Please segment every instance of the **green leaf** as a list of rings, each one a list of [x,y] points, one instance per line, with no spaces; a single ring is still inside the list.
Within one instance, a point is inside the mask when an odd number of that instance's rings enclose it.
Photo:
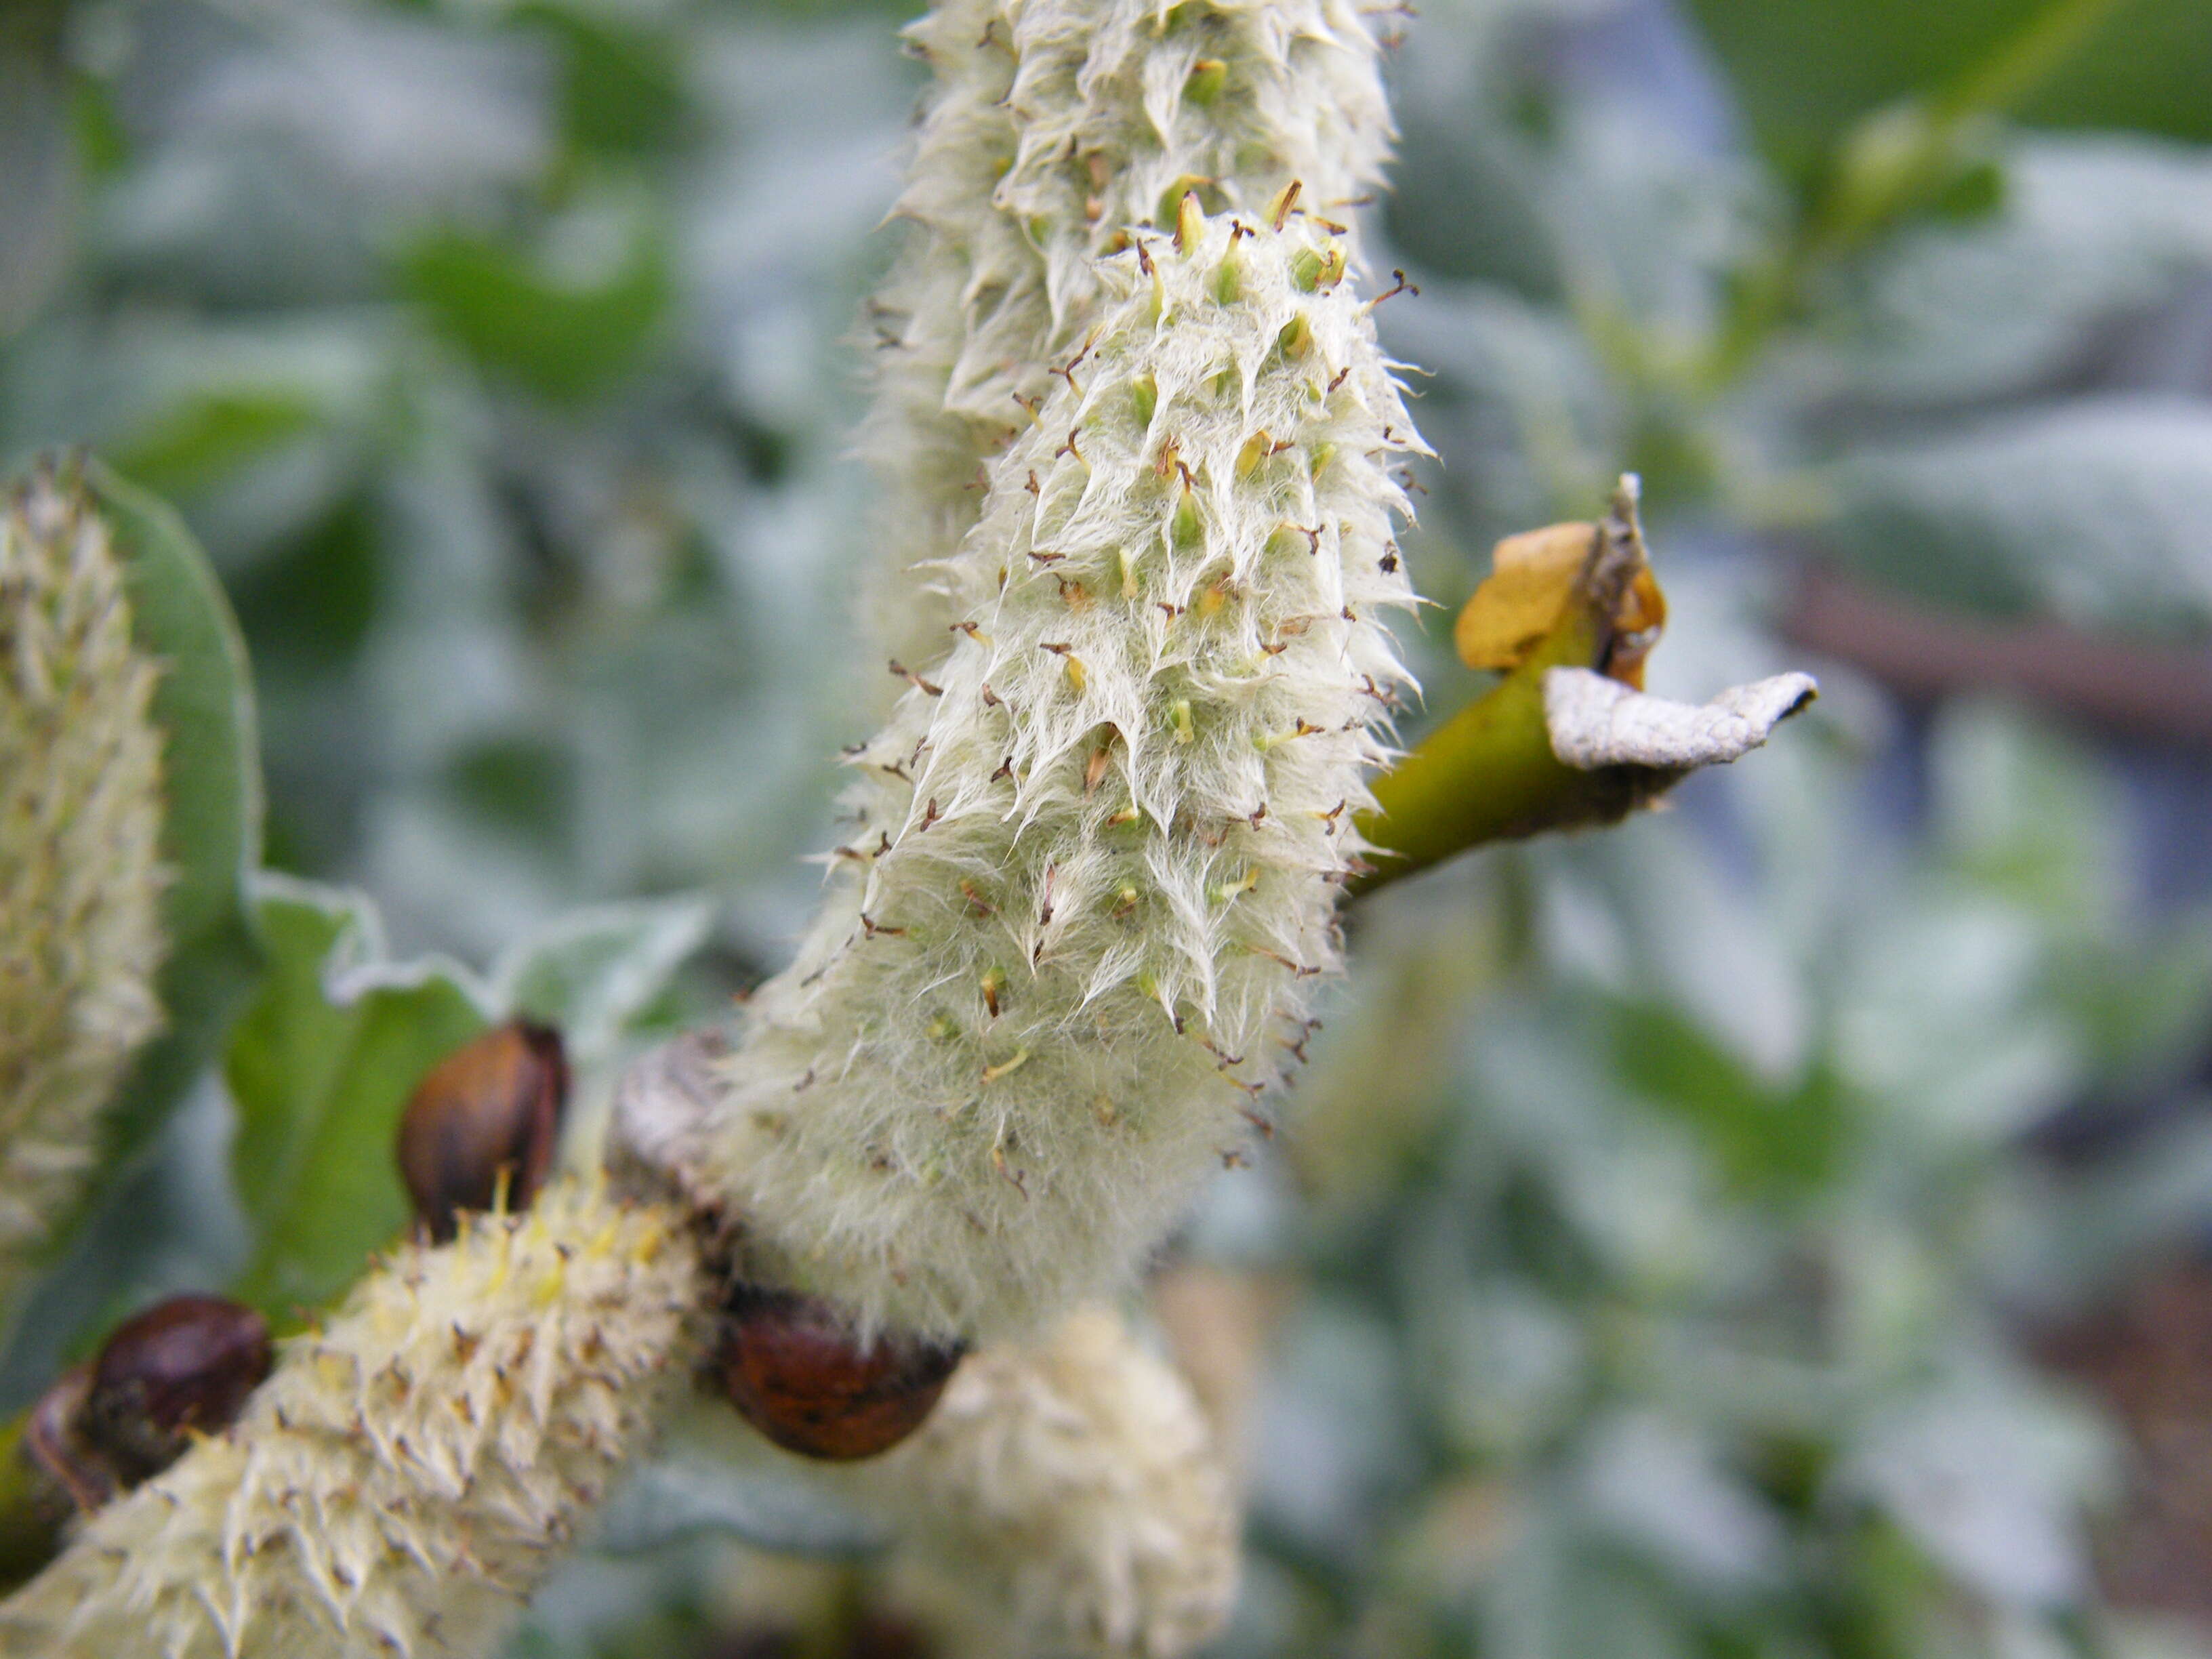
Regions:
[[[2072,1099],[2089,1079],[2089,1054],[2079,1024],[2051,995],[2051,939],[2041,919],[1953,879],[1930,876],[1861,903],[1880,920],[1841,943],[1832,962],[1827,1061],[1859,1102],[1868,1151],[1894,1164],[1914,1163],[1932,1169],[1948,1158],[1988,1156]]]
[[[1697,1129],[1711,1146],[1731,1183],[1741,1190],[1781,1194],[1808,1194],[1832,1178],[1850,1131],[1849,1106],[1832,1073],[1820,1066],[1786,1090],[1771,1089],[1724,1048],[1678,1012],[1656,1004],[1620,1005],[1610,1019],[1615,1074],[1643,1101]]]
[[[259,858],[263,800],[251,676],[239,629],[211,568],[178,516],[161,501],[94,463],[87,474],[124,562],[136,635],[164,665],[152,711],[164,734],[165,812],[161,847],[173,878],[163,900],[170,954],[158,985],[168,1024],[141,1055],[112,1119],[112,1162],[119,1162],[144,1145],[217,1053],[224,1030],[252,982],[260,963],[245,897],[245,883]]]
[[[230,1041],[224,1070],[239,1114],[232,1168],[241,1206],[258,1236],[255,1256],[234,1293],[276,1316],[327,1301],[358,1275],[367,1257],[404,1229],[408,1208],[396,1171],[394,1142],[398,1119],[416,1082],[438,1059],[489,1026],[495,1016],[489,997],[459,966],[434,961],[399,966],[386,960],[377,916],[359,895],[266,874],[256,881],[257,913],[270,960],[267,976]]]
[[[503,955],[492,974],[493,995],[503,1009],[560,1029],[572,1061],[584,1066],[608,1058],[618,1036],[664,992],[676,968],[704,942],[714,913],[710,902],[695,897],[608,905],[571,913],[542,928]]]
[[[1838,1476],[1839,1493],[1869,1498],[1954,1577],[1994,1603],[2048,1607],[2073,1601],[2087,1589],[2087,1565],[2079,1512],[2081,1503],[2110,1490],[2118,1448],[2087,1411],[2027,1384],[1994,1376],[1960,1381],[1920,1398],[1894,1398],[1856,1431]]]
[[[1633,1406],[1596,1419],[1578,1450],[1572,1490],[1595,1530],[1681,1584],[1724,1601],[1773,1585],[1782,1574],[1788,1545],[1778,1513],[1728,1463],[1718,1436],[1659,1408]]]
[[[214,389],[168,407],[133,436],[118,458],[125,470],[165,491],[183,496],[219,483],[246,464],[313,432],[326,417],[318,400],[295,388],[246,386]]]
[[[581,151],[619,155],[648,155],[677,147],[690,126],[692,118],[676,39],[669,32],[618,22],[598,9],[533,3],[514,12],[515,21],[545,33],[556,44],[563,59],[561,101],[562,125],[570,143]]]
[[[2056,928],[2087,927],[2121,914],[2126,902],[2126,854],[2121,822],[2111,804],[2116,781],[2084,751],[2060,735],[2007,705],[1966,702],[1945,707],[1927,740],[1930,836],[1948,866]]]
[[[641,218],[628,228],[617,263],[580,277],[527,257],[503,243],[451,228],[426,235],[402,260],[401,280],[437,328],[483,366],[554,402],[575,402],[601,391],[640,367],[660,334],[672,296],[666,248],[658,229]]]
[[[2112,766],[2008,704],[1962,703],[1943,708],[1927,741],[1931,836],[1948,869],[2039,921],[2046,930],[2047,994],[2081,1026],[2093,1073],[2106,1088],[2159,1091],[2187,1074],[2197,1058],[2212,1006],[2212,933],[2201,907],[2181,908],[2148,927],[2139,915],[2126,819]]]
[[[2200,0],[2132,0],[2118,8],[2109,26],[2096,31],[2019,112],[2032,124],[2061,127],[2134,129],[2198,142],[2212,142],[2212,27]]]
[[[1840,511],[1827,532],[1831,541],[1875,575],[1931,599],[1998,612],[2047,611],[2087,625],[2198,638],[2212,623],[2212,562],[2202,527],[2212,520],[2212,411],[2195,401],[2115,396],[2035,408],[1948,435],[1861,451],[1838,471]]]
[[[1905,98],[1965,86],[2001,63],[2010,47],[2055,9],[2051,0],[1690,0],[1690,9],[1730,76],[1759,147],[1784,172],[1802,183],[1811,179],[1848,131],[1871,113]],[[2083,13],[2083,32],[2053,54],[2035,86],[2024,88],[2014,113],[2033,124],[2065,127],[2130,128],[2200,141],[2212,139],[2212,27],[2206,27],[2202,0],[2124,0],[2111,5],[2057,0],[2058,7]]]
[[[677,899],[605,906],[558,918],[507,951],[489,984],[449,959],[390,960],[374,907],[359,893],[266,873],[255,881],[256,908],[271,962],[265,981],[232,1036],[225,1069],[240,1120],[231,1161],[240,1205],[257,1237],[254,1256],[236,1293],[275,1316],[327,1301],[358,1275],[367,1257],[404,1229],[409,1211],[394,1163],[398,1122],[418,1081],[439,1060],[497,1021],[522,1013],[562,1030],[574,1060],[586,1065],[609,1058],[621,1033],[662,994],[676,968],[703,939],[713,912],[704,900]]]

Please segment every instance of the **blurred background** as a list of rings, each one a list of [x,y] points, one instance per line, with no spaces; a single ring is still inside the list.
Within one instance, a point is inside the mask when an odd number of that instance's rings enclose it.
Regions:
[[[1369,901],[1285,1136],[1221,1180],[1167,1266],[1156,1313],[1241,1441],[1252,1480],[1248,1589],[1222,1654],[1644,1659],[2212,1655],[2212,10],[2183,0],[1433,0],[1379,14],[1403,136],[1395,194],[1370,210],[1376,258],[1422,288],[1378,313],[1436,450],[1408,558],[1437,609],[1412,646],[1427,694],[1408,736],[1482,689],[1447,637],[1498,535],[1596,511],[1618,471],[1638,471],[1674,621],[1651,685],[1686,698],[1789,666],[1820,672],[1823,700],[1765,750],[1619,831],[1484,852]],[[0,12],[0,463],[82,442],[184,511],[245,627],[261,713],[270,866],[357,891],[385,952],[485,968],[586,907],[651,901],[672,981],[623,1022],[666,1025],[773,970],[811,904],[838,744],[861,734],[878,673],[848,615],[867,483],[847,452],[866,391],[859,307],[896,239],[880,229],[922,74],[896,50],[902,7],[857,0],[10,0]],[[852,1548],[786,1506],[732,1503],[717,1522],[605,1542],[565,1573],[517,1648],[550,1659],[927,1652]],[[0,1368],[12,1408],[112,1309],[258,1261],[255,1205],[225,1185],[237,1103],[209,1085],[143,1151]]]

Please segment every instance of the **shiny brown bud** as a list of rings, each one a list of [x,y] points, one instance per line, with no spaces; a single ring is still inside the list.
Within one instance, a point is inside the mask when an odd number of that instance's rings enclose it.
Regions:
[[[131,1319],[113,1332],[92,1364],[90,1382],[77,1425],[80,1437],[115,1473],[118,1484],[127,1488],[161,1471],[184,1452],[194,1433],[213,1433],[228,1426],[271,1369],[273,1356],[269,1327],[259,1312],[219,1297],[185,1295],[168,1298]]]
[[[445,1243],[457,1236],[460,1212],[488,1212],[498,1206],[502,1182],[509,1212],[526,1210],[544,1182],[555,1155],[570,1078],[559,1033],[526,1022],[514,1021],[487,1032],[442,1058],[419,1083],[402,1118],[398,1143],[398,1165],[418,1218],[435,1242]]]
[[[816,1297],[739,1285],[730,1297],[717,1362],[722,1382],[739,1413],[773,1443],[805,1456],[831,1461],[854,1461],[882,1453],[908,1436],[925,1421],[964,1352],[964,1346],[933,1344],[911,1337],[885,1334],[862,1346],[836,1310]]]

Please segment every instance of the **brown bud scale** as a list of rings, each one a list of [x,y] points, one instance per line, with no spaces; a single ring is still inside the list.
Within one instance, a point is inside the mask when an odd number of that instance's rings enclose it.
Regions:
[[[23,1444],[33,1464],[81,1510],[91,1511],[168,1467],[188,1449],[195,1434],[213,1434],[230,1426],[273,1366],[270,1328],[258,1311],[220,1297],[190,1294],[170,1297],[127,1321],[112,1333],[94,1359],[72,1368],[40,1398],[26,1421]]]
[[[810,1297],[739,1285],[726,1304],[727,1316],[717,1358],[721,1382],[739,1413],[773,1443],[799,1455],[827,1461],[853,1461],[878,1455],[907,1437],[926,1420],[964,1352],[964,1345],[930,1343],[910,1336],[884,1334],[865,1346],[856,1342],[845,1319],[830,1304]]]
[[[398,1164],[418,1219],[438,1243],[457,1237],[459,1212],[491,1211],[500,1203],[501,1181],[510,1212],[526,1210],[542,1188],[552,1165],[570,1080],[562,1039],[553,1030],[518,1019],[484,1033],[441,1059],[419,1083],[402,1118],[398,1143]]]

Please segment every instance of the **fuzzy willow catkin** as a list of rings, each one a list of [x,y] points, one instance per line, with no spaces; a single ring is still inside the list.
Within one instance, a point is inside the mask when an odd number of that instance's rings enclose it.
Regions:
[[[1300,1053],[1311,982],[1338,962],[1334,902],[1363,846],[1353,830],[1401,667],[1382,618],[1413,600],[1392,533],[1407,502],[1388,462],[1418,443],[1364,306],[1348,288],[1343,241],[1297,211],[1206,220],[1188,202],[1177,230],[1103,262],[1099,328],[996,469],[986,513],[944,572],[959,616],[949,655],[915,677],[884,728],[850,758],[860,776],[825,908],[791,969],[757,993],[717,1097],[689,1114],[624,1108],[627,1146],[734,1226],[739,1275],[811,1291],[852,1310],[860,1324],[972,1338],[1023,1332],[1126,1282],[1239,1137],[1263,1090]]]
[[[1173,1659],[1217,1635],[1235,1600],[1241,1522],[1231,1480],[1190,1389],[1174,1370],[1146,1350],[1110,1310],[1084,1310],[1042,1339],[981,1351],[965,1362],[930,1421],[913,1440],[860,1473],[868,1492],[896,1518],[902,1540],[893,1559],[893,1586],[953,1636],[951,1650],[969,1656],[1083,1653],[1129,1659]]]
[[[488,1654],[583,1516],[660,1419],[669,1393],[684,1382],[702,1296],[696,1252],[685,1224],[665,1206],[618,1206],[574,1182],[550,1188],[524,1217],[473,1216],[453,1244],[408,1248],[366,1279],[325,1328],[295,1340],[236,1425],[93,1517],[60,1558],[0,1608],[0,1650],[55,1659],[386,1659]]]
[[[149,714],[157,669],[134,642],[121,568],[103,524],[79,489],[42,471],[0,503],[0,1328],[57,1223],[77,1200],[96,1155],[100,1121],[133,1052],[161,1023],[153,980],[166,951],[161,925],[161,740]]]
[[[948,0],[908,29],[909,46],[933,66],[934,83],[898,212],[915,229],[872,307],[880,349],[877,398],[866,445],[888,485],[878,522],[887,555],[872,603],[878,630],[897,655],[933,655],[950,614],[940,593],[906,573],[951,555],[980,514],[982,467],[1027,421],[1023,410],[1050,388],[1050,367],[1073,355],[1097,319],[1100,296],[1096,263],[1143,225],[1171,228],[1185,191],[1195,188],[1207,209],[1255,216],[1294,179],[1308,208],[1342,218],[1378,184],[1393,137],[1374,40],[1348,0]]]

